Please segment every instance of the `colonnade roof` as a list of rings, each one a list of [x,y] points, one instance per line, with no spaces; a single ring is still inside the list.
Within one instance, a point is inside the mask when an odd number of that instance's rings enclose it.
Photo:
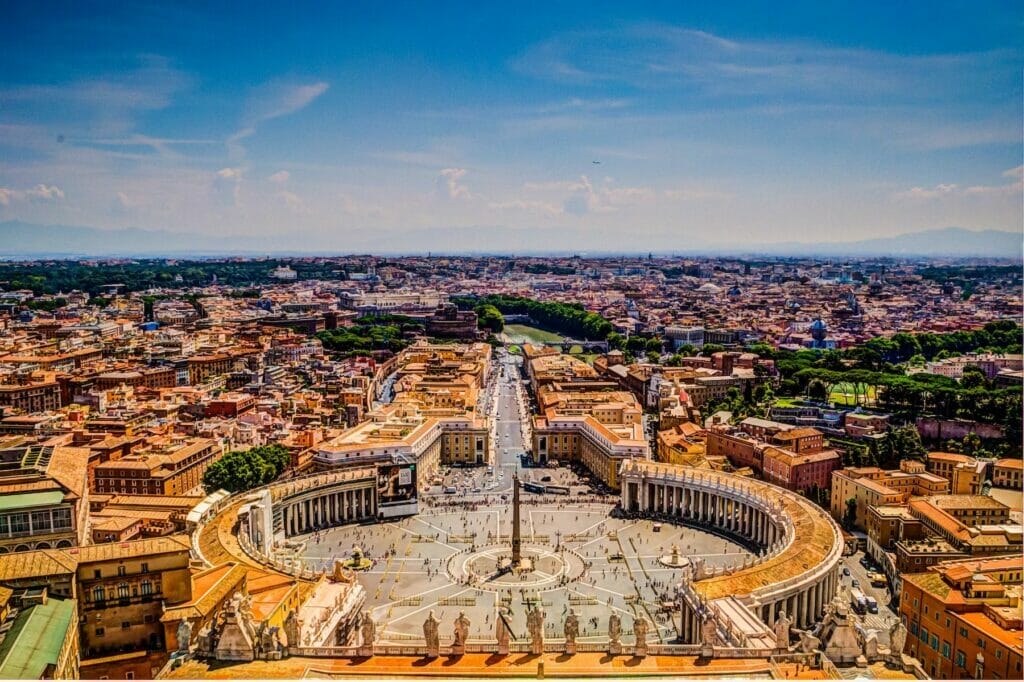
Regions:
[[[777,556],[731,574],[704,579],[694,583],[694,589],[708,600],[735,595],[747,595],[757,590],[797,578],[819,566],[842,540],[838,528],[826,512],[794,493],[761,481],[734,476],[718,471],[654,462],[635,460],[624,464],[620,474],[624,483],[626,476],[639,474],[652,481],[662,479],[665,483],[684,484],[683,477],[702,477],[705,484],[731,486],[738,490],[747,490],[771,502],[781,504],[782,512],[793,524],[796,535],[792,543]]]

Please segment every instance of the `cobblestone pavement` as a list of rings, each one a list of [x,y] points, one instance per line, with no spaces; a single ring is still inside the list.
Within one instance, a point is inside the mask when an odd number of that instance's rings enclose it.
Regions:
[[[748,552],[730,541],[700,530],[662,523],[658,532],[654,521],[609,518],[610,505],[566,503],[525,504],[522,510],[523,554],[535,560],[535,570],[521,575],[494,575],[498,558],[510,554],[511,515],[508,502],[474,511],[454,507],[430,509],[414,517],[381,524],[340,527],[306,537],[305,558],[316,566],[331,567],[335,558],[348,556],[356,545],[375,562],[371,569],[357,575],[367,592],[367,604],[378,624],[379,641],[399,644],[422,639],[422,623],[432,609],[442,624],[442,642],[451,636],[452,623],[461,610],[471,619],[470,640],[494,638],[496,608],[503,603],[511,608],[511,622],[515,636],[526,638],[526,612],[539,599],[547,615],[548,637],[561,638],[565,613],[572,607],[580,620],[580,642],[605,642],[608,617],[614,611],[621,615],[625,642],[631,642],[633,617],[642,616],[653,624],[648,641],[671,641],[676,632],[668,613],[660,612],[661,603],[670,601],[680,570],[666,567],[659,560],[677,546],[684,557],[702,556],[710,567],[742,562]]]

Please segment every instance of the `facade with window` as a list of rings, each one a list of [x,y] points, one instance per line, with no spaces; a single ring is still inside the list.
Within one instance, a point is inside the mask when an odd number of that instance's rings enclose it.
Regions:
[[[42,446],[30,440],[15,438],[7,442],[15,447],[4,448],[0,440],[0,554],[38,549],[62,549],[80,545],[88,509],[87,469],[89,452],[86,448]]]
[[[928,572],[908,573],[903,576],[900,604],[900,615],[909,632],[904,652],[918,659],[927,673],[935,679],[1022,679],[1022,622],[1019,597],[1024,569],[1018,555],[985,559],[947,561],[934,566]]]

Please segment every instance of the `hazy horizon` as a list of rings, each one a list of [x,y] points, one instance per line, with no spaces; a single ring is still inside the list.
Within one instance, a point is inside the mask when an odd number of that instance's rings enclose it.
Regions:
[[[310,14],[259,4],[236,14],[160,2],[106,7],[12,5],[0,33],[6,44],[0,81],[0,220],[117,230],[129,227],[236,240],[238,250],[260,251],[262,245],[338,251],[371,240],[383,252],[416,243],[439,252],[502,250],[522,245],[522,251],[684,250],[748,244],[852,242],[957,226],[972,230],[1022,231],[1022,5],[987,3],[985,12],[957,3],[886,6],[795,4],[782,14],[770,5],[707,7],[523,4],[512,15],[504,8],[469,5],[325,6]]]

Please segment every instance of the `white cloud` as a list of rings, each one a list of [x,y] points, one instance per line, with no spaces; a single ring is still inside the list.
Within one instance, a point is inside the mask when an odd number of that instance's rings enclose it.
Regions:
[[[68,115],[70,125],[80,130],[84,127],[92,135],[120,135],[132,129],[138,116],[143,112],[164,109],[171,105],[177,95],[189,87],[192,78],[172,66],[171,60],[158,55],[139,55],[137,59],[137,66],[115,74],[100,74],[69,83],[23,85],[0,90],[0,108],[16,115],[26,106],[25,114],[32,115],[39,103],[45,105],[49,110]]]
[[[219,197],[222,204],[230,205],[238,208],[241,204],[241,183],[244,171],[239,167],[226,167],[217,171],[213,182],[214,194]]]
[[[242,127],[225,141],[232,158],[244,157],[245,151],[242,142],[256,133],[259,126],[264,122],[294,113],[306,107],[328,90],[329,84],[323,81],[301,84],[279,81],[271,81],[256,89],[250,95],[242,121]]]
[[[470,199],[470,194],[468,187],[460,182],[466,174],[466,169],[462,168],[446,168],[440,170],[435,182],[435,193],[439,196],[454,200],[457,199]]]
[[[0,205],[4,206],[8,206],[17,201],[42,201],[40,202],[63,200],[65,195],[62,189],[54,185],[39,184],[34,187],[27,189],[16,189],[5,187],[0,187]]]
[[[1008,91],[1017,85],[1021,56],[1015,49],[953,54],[911,55],[876,50],[839,47],[799,40],[733,40],[684,26],[647,22],[597,30],[564,32],[531,47],[512,63],[518,70],[548,80],[594,84],[623,83],[642,88],[686,87],[690,93],[751,97],[795,95],[805,102],[811,100],[865,104],[874,99],[891,106],[893,99],[913,100],[932,105],[937,101],[963,103],[974,93],[986,94],[1005,85]]]
[[[606,176],[598,186],[586,175],[581,175],[579,180],[535,182],[525,182],[522,189],[526,192],[543,194],[549,199],[560,197],[562,204],[562,212],[574,215],[583,215],[589,213],[608,213],[616,211],[621,208],[650,202],[656,199],[657,193],[650,187],[616,187],[614,179]]]
[[[309,211],[301,197],[294,193],[286,190],[282,190],[274,195],[281,200],[287,208],[297,213],[305,213]]]
[[[1015,181],[1008,184],[994,185],[975,185],[964,187],[954,184],[939,184],[932,188],[915,187],[902,192],[898,192],[894,195],[896,199],[923,200],[932,200],[950,197],[1020,197],[1024,190],[1024,166],[1020,166],[1004,171],[1000,176],[1013,179]]]
[[[551,203],[542,201],[518,199],[498,202],[489,202],[488,207],[495,210],[504,211],[509,210],[538,212],[552,216],[556,216],[564,214],[564,207]]]
[[[282,170],[270,175],[267,179],[271,182],[277,184],[283,184],[287,183],[290,178],[290,173],[286,170]]]
[[[730,193],[696,187],[694,188],[681,188],[666,190],[662,194],[669,199],[683,201],[698,201],[728,199],[734,197]]]
[[[938,184],[932,188],[914,187],[908,190],[896,193],[896,198],[914,200],[928,200],[935,199],[951,195],[958,191],[958,187],[956,184]]]

